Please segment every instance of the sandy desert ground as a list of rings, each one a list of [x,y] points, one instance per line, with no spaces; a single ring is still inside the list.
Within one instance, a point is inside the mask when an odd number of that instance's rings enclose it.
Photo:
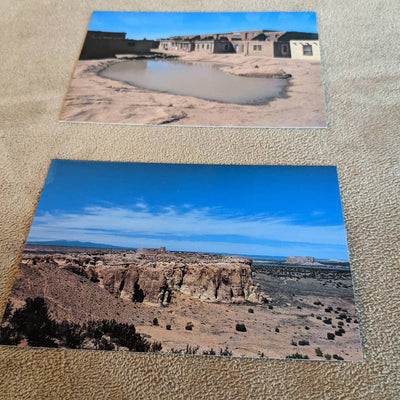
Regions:
[[[313,61],[238,55],[239,54],[221,54],[203,55],[190,53],[179,57],[179,60],[189,63],[202,63],[216,66],[222,70],[235,75],[269,77],[291,75],[285,97],[275,99],[264,105],[237,105],[199,99],[194,97],[176,95],[151,91],[135,87],[126,83],[100,77],[98,73],[113,64],[127,61],[122,59],[78,60],[60,115],[61,121],[99,122],[160,125],[219,126],[280,127],[326,127],[326,121],[321,66],[320,62]]]
[[[358,318],[356,314],[350,270],[339,271],[287,266],[250,266],[246,260],[228,259],[216,259],[214,255],[204,259],[189,260],[185,254],[179,254],[179,259],[168,260],[170,252],[155,258],[128,250],[63,250],[59,247],[54,254],[38,251],[25,253],[10,298],[13,307],[17,309],[23,306],[26,298],[43,297],[47,304],[52,318],[59,322],[65,320],[79,324],[91,320],[114,319],[118,322],[134,324],[137,331],[150,341],[162,343],[162,352],[192,353],[201,354],[213,350],[217,355],[227,348],[232,355],[239,356],[285,358],[296,354],[319,360],[333,359],[362,360]],[[165,284],[165,275],[169,273],[168,284],[172,289],[170,299],[162,304],[156,295]],[[132,292],[139,282],[150,301],[132,301]],[[246,332],[236,331],[236,324],[245,324]],[[222,282],[215,286],[217,276],[221,277],[222,270]],[[176,275],[183,267],[186,276]],[[219,290],[218,301],[212,297]],[[192,330],[187,329],[188,324],[192,324]],[[334,339],[328,339],[329,332]]]

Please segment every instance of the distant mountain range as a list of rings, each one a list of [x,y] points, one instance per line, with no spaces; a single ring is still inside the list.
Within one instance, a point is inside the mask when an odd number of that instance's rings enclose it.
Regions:
[[[125,247],[115,246],[107,244],[89,242],[75,241],[60,240],[57,240],[53,241],[28,241],[27,244],[30,245],[39,245],[56,246],[71,247],[94,248],[100,248],[119,249],[123,249],[127,247]]]

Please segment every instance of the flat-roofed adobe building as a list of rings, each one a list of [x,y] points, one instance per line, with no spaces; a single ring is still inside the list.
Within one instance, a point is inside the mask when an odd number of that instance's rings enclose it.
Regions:
[[[140,40],[126,39],[126,33],[121,32],[88,31],[84,42],[80,56],[80,59],[93,59],[115,57],[116,54],[149,54],[151,49],[158,48],[159,43],[155,41],[146,39]]]
[[[291,32],[264,30],[256,30],[254,31],[244,31],[224,33],[219,33],[190,36],[173,37],[166,39],[160,39],[160,43],[159,50],[166,52],[205,52],[210,54],[217,53],[234,53],[246,55],[252,55],[272,57],[291,57],[291,51],[290,40],[311,40],[318,41],[318,34],[301,32]]]

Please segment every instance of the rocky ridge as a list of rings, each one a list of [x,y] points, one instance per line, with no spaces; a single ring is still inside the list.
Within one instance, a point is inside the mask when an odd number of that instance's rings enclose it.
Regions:
[[[268,302],[268,298],[252,280],[252,261],[248,259],[230,256],[183,252],[167,252],[164,247],[160,249],[110,250],[87,253],[83,252],[62,252],[50,255],[25,252],[22,263],[33,266],[39,263],[48,262],[53,263],[58,267],[84,277],[97,284],[116,297],[135,302],[141,302],[166,306],[173,300],[175,292],[188,295],[205,302],[238,303],[263,303]]]

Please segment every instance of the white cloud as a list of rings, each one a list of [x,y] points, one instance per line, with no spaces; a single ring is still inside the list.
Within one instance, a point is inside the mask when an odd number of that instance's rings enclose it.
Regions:
[[[47,213],[35,217],[29,237],[29,241],[58,240],[76,240],[132,247],[151,247],[166,246],[170,248],[198,251],[233,252],[251,254],[272,254],[271,241],[275,242],[275,249],[281,253],[301,255],[299,250],[306,249],[308,253],[313,248],[330,248],[335,249],[346,248],[346,240],[344,226],[340,225],[324,226],[308,226],[296,224],[290,218],[272,218],[265,215],[256,215],[248,216],[223,214],[212,208],[193,209],[189,208],[178,209],[172,206],[151,212],[145,202],[139,202],[131,209],[120,207],[87,207],[80,213],[65,213],[55,214]]]

